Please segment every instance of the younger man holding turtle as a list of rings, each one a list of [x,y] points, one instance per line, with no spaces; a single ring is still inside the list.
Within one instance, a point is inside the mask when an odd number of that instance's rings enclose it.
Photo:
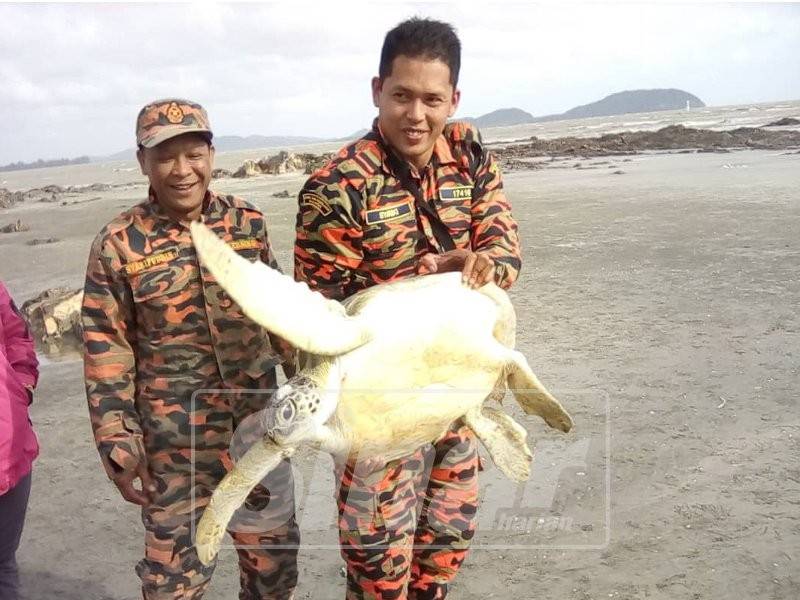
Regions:
[[[478,287],[492,280],[506,289],[516,280],[521,265],[517,228],[503,190],[499,166],[483,145],[477,129],[466,123],[447,123],[459,104],[460,41],[449,24],[417,18],[402,22],[385,36],[378,76],[372,80],[372,95],[379,114],[369,134],[342,149],[337,157],[312,175],[300,192],[295,251],[295,277],[330,298],[341,299],[372,285],[429,272],[461,271],[465,284]],[[473,433],[458,423],[429,450],[389,464],[365,476],[352,460],[344,466],[339,497],[340,544],[347,566],[348,598],[387,598],[442,599],[465,557],[475,530],[477,507],[478,446]],[[386,315],[386,319],[414,319],[413,311],[425,307],[409,307],[409,314]]]

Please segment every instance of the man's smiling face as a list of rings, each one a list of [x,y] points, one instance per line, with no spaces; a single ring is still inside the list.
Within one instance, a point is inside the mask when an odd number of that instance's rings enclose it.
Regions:
[[[382,79],[375,77],[372,82],[373,102],[379,110],[378,123],[383,136],[388,143],[401,157],[419,169],[423,168],[430,159],[436,139],[440,136],[448,120],[455,112],[461,95],[451,82],[450,68],[441,60],[399,55],[393,60],[390,74]]]
[[[137,155],[143,174],[147,176],[158,202],[165,212],[176,220],[195,220],[201,213],[203,201],[209,185],[213,166],[214,150],[202,134],[188,133],[167,140],[152,148],[141,148]]]

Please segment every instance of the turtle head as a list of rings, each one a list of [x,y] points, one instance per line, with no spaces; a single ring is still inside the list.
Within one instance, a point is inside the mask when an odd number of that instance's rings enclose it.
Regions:
[[[309,437],[316,427],[327,418],[319,419],[321,415],[320,406],[322,399],[319,386],[313,379],[303,375],[297,375],[277,389],[271,400],[271,404],[263,413],[263,424],[267,436],[280,445],[287,445]]]

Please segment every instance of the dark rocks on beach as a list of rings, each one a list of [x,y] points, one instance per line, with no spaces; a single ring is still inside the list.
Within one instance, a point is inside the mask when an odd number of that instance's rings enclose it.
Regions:
[[[800,124],[800,119],[789,117],[785,117],[778,120],[764,125],[764,127],[796,126]]]
[[[272,194],[272,197],[277,198],[288,198],[292,197],[288,190],[281,190],[283,191],[279,191]]]
[[[31,227],[19,220],[18,219],[15,223],[9,224],[0,228],[0,233],[12,233],[29,231]]]
[[[794,149],[800,147],[800,131],[770,131],[759,128],[740,128],[728,131],[717,131],[689,128],[682,125],[672,125],[656,131],[629,131],[592,138],[567,137],[545,140],[533,137],[527,142],[497,148],[493,151],[507,170],[510,163],[516,168],[525,167],[521,159],[538,157],[567,156],[586,158],[601,156],[616,156],[631,155],[644,151],[668,150],[678,152],[729,152],[733,149]],[[583,168],[576,163],[575,168]]]
[[[52,237],[48,238],[38,238],[27,241],[26,244],[30,246],[35,246],[49,244],[59,242],[60,240],[59,238]]]

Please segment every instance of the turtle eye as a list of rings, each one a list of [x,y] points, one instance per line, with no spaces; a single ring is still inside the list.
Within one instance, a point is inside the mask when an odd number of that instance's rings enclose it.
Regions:
[[[280,412],[281,417],[284,422],[287,422],[292,419],[294,412],[294,406],[290,403],[286,403]]]

